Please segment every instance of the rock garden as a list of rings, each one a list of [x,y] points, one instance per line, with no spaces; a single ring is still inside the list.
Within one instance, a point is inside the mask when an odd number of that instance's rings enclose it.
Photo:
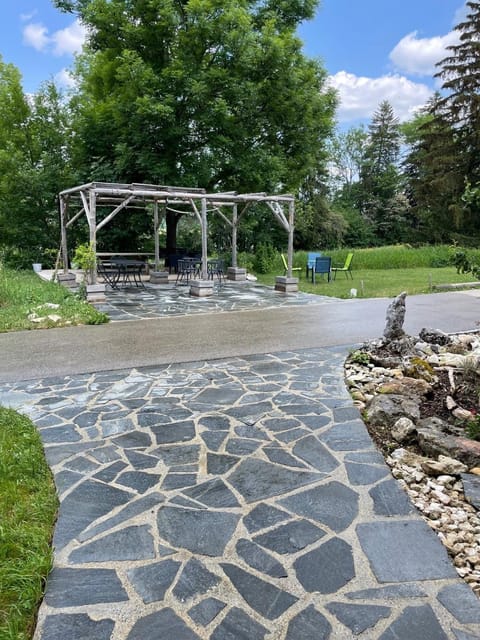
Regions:
[[[480,595],[480,500],[480,332],[449,335],[433,329],[423,329],[417,337],[406,335],[403,329],[406,294],[400,294],[388,308],[384,336],[380,339],[366,343],[351,353],[346,363],[346,380],[355,403],[361,411],[371,435],[384,454],[394,476],[407,492],[427,522],[438,534],[452,557],[458,574]]]

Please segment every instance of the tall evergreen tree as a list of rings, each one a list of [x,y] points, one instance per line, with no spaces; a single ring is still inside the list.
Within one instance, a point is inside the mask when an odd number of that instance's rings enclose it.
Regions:
[[[332,129],[335,95],[326,86],[326,73],[320,63],[304,57],[296,31],[298,23],[313,16],[317,0],[180,0],[55,0],[58,7],[77,13],[90,33],[85,53],[78,66],[80,93],[76,103],[78,136],[77,159],[87,180],[92,178],[204,187],[210,190],[275,191],[296,190],[312,168],[322,164],[324,141]],[[170,212],[167,218],[167,248],[173,246],[178,215]]]

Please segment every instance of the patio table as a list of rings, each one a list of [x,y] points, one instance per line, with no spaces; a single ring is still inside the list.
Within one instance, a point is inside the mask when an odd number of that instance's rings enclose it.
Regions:
[[[112,258],[108,264],[108,267],[113,276],[110,283],[113,288],[118,288],[119,283],[127,287],[127,286],[144,287],[141,277],[142,270],[145,268],[145,262],[140,260],[136,260],[120,258]]]

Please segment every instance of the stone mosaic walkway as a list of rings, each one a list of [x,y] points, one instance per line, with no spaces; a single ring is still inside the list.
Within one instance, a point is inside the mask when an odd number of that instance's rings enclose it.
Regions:
[[[41,380],[5,385],[0,392],[0,402],[26,412],[39,427],[62,502],[54,540],[56,555],[39,618],[35,640],[342,640],[354,638],[373,640],[471,640],[480,638],[480,604],[466,584],[460,581],[439,539],[420,519],[374,447],[343,385],[344,351],[330,348]]]
[[[339,301],[334,298],[297,292],[287,295],[277,292],[271,287],[253,283],[226,282],[220,286],[216,285],[214,295],[209,297],[197,298],[189,294],[189,286],[161,285],[145,284],[145,289],[127,288],[116,290],[107,289],[106,302],[95,304],[97,309],[108,314],[112,321],[122,321],[204,313],[265,309],[288,306],[301,306]]]

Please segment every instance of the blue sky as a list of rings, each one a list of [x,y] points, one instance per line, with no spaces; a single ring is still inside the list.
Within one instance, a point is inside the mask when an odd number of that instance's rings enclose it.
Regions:
[[[333,85],[339,92],[341,103],[337,118],[344,127],[369,118],[382,100],[388,99],[401,119],[406,119],[420,106],[424,104],[435,88],[433,77],[434,63],[445,55],[445,46],[454,42],[453,26],[465,13],[463,0],[323,0],[314,20],[301,26],[300,35],[305,44],[305,51],[309,56],[322,58]],[[4,61],[14,63],[22,72],[26,92],[34,92],[44,79],[55,78],[60,85],[69,85],[67,70],[72,63],[74,53],[80,49],[84,31],[72,15],[64,14],[54,9],[50,0],[0,0],[0,52]]]

